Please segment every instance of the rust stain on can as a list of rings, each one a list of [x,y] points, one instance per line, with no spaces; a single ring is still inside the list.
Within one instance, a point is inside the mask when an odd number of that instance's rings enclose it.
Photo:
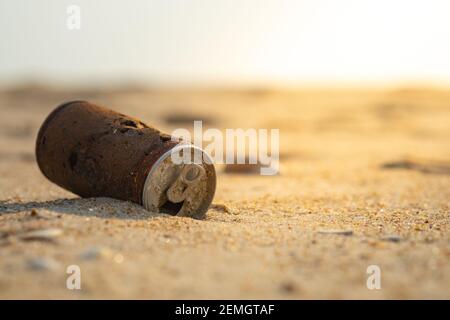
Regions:
[[[203,218],[214,196],[216,181],[215,169],[212,163],[203,161],[198,169],[194,164],[173,164],[168,155],[176,148],[188,152],[199,149],[193,146],[172,141],[171,136],[147,125],[139,120],[93,104],[85,101],[74,101],[60,105],[46,119],[40,129],[36,143],[36,157],[40,170],[50,181],[82,197],[109,197],[138,203],[153,211]],[[189,181],[189,172],[197,168],[200,173],[193,181]],[[176,193],[180,189],[185,191]],[[204,150],[200,150],[205,156]]]

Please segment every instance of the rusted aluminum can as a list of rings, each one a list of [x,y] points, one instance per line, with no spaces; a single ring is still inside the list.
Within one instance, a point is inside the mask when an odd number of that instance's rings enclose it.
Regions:
[[[39,168],[50,181],[82,197],[109,197],[134,202],[142,205],[150,211],[167,213],[180,216],[188,216],[199,219],[204,218],[215,193],[216,181],[215,170],[210,157],[198,147],[172,138],[149,126],[139,120],[93,104],[85,101],[72,101],[59,106],[49,115],[40,128],[36,143],[36,157]],[[184,162],[174,161],[172,156],[175,152],[202,156],[200,162]]]

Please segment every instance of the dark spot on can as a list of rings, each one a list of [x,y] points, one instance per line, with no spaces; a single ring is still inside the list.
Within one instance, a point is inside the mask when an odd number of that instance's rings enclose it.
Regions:
[[[78,153],[72,152],[71,153],[69,157],[69,164],[72,170],[73,170],[77,162],[78,157],[77,154]]]
[[[171,140],[172,138],[170,135],[166,134],[162,134],[160,135],[160,139],[162,142],[166,142]]]
[[[122,120],[120,124],[124,126],[132,127],[134,128],[138,128],[138,126],[134,121],[130,120]]]

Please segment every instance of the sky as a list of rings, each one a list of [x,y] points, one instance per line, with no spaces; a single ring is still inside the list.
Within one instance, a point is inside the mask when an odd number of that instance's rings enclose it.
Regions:
[[[306,84],[416,82],[450,83],[450,0],[212,0],[10,0],[0,0],[0,84],[6,85],[23,81],[46,81],[64,84],[106,84],[116,82],[132,81],[155,84],[207,85],[214,84]],[[80,7],[80,30],[70,30],[67,26],[67,8],[70,4]]]

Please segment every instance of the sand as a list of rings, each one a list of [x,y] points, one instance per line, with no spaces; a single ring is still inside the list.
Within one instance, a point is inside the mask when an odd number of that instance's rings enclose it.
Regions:
[[[356,90],[281,90],[258,88],[250,90],[146,90],[135,88],[92,90],[60,90],[36,86],[26,86],[0,92],[0,298],[84,299],[99,298],[152,299],[336,299],[409,299],[450,299],[450,91],[424,88]],[[147,212],[139,205],[106,198],[83,199],[50,183],[40,172],[34,160],[34,144],[37,130],[48,113],[58,104],[71,99],[86,99],[139,118],[167,132],[181,126],[192,127],[191,119],[203,119],[206,125],[219,128],[280,128],[281,166],[279,176],[265,177],[252,173],[235,173],[219,165],[217,193],[207,219],[202,221]],[[81,290],[70,290],[66,288],[67,268],[75,264],[81,269]],[[369,290],[367,286],[367,268],[373,264],[381,269],[381,290]]]

